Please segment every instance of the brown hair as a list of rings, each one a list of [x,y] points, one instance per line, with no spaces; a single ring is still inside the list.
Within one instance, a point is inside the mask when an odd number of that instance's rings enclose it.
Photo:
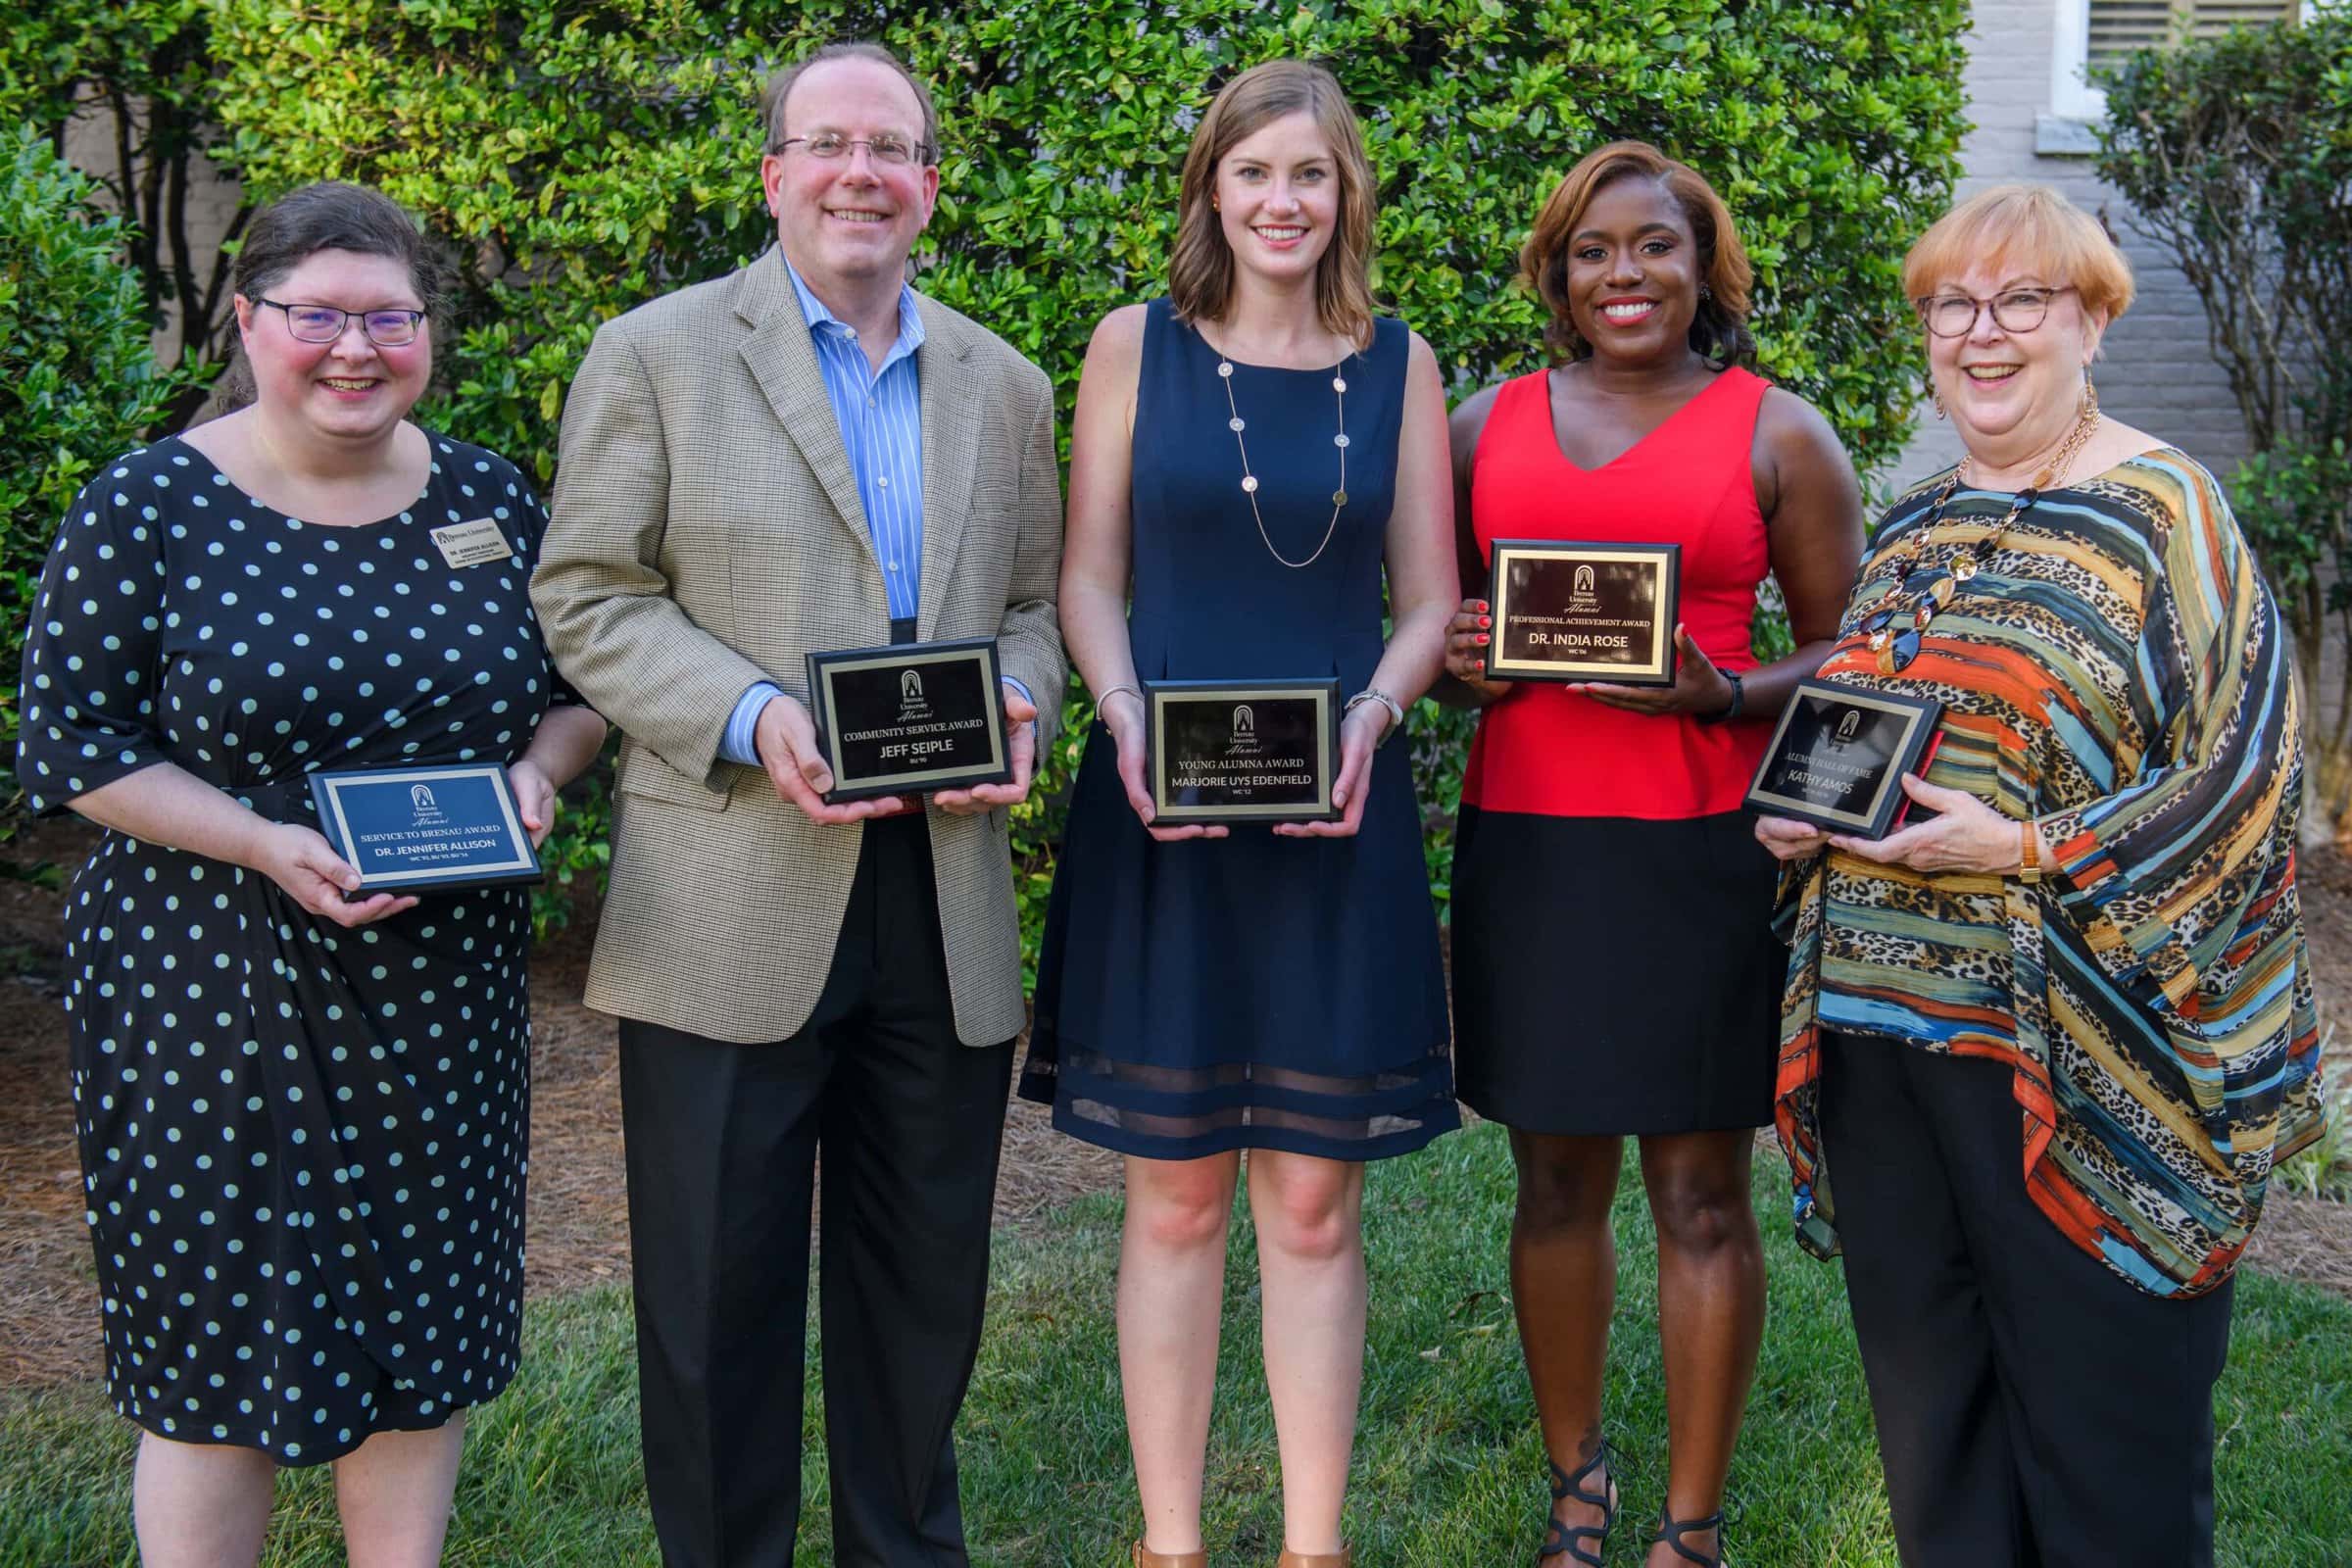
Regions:
[[[1218,92],[1195,131],[1181,174],[1179,226],[1169,261],[1168,292],[1178,320],[1221,320],[1231,304],[1235,263],[1212,203],[1218,165],[1233,147],[1273,122],[1300,112],[1311,115],[1333,151],[1340,188],[1338,227],[1318,264],[1315,288],[1318,318],[1324,328],[1361,346],[1370,339],[1375,312],[1369,276],[1376,201],[1373,175],[1356,119],[1334,75],[1319,66],[1297,60],[1277,60],[1256,66],[1236,76]]]
[[[765,133],[764,152],[779,154],[786,139],[784,108],[791,89],[808,70],[819,65],[839,60],[863,60],[882,65],[896,74],[910,89],[919,108],[925,163],[936,163],[940,155],[938,120],[933,100],[927,88],[891,50],[871,41],[856,40],[823,45],[771,74],[760,94],[760,112]]]
[[[1905,258],[1902,280],[1905,297],[1916,302],[1963,273],[1979,261],[2008,262],[2057,286],[2073,286],[2085,313],[2105,313],[2110,320],[2123,315],[2135,297],[2131,266],[2099,220],[2045,184],[2013,183],[1994,186],[1968,198],[1938,220],[1913,246]]]
[[[309,257],[324,250],[340,250],[391,259],[404,265],[428,319],[439,316],[447,307],[449,271],[441,253],[407,210],[379,190],[331,179],[301,186],[257,212],[246,230],[231,274],[235,293],[253,301],[270,292]],[[206,400],[186,427],[190,428],[252,403],[257,389],[241,347],[235,350]]]
[[[1752,363],[1756,345],[1745,323],[1753,273],[1725,203],[1702,174],[1644,141],[1620,140],[1594,150],[1573,168],[1546,200],[1520,253],[1520,278],[1536,290],[1549,312],[1545,342],[1564,362],[1587,358],[1592,348],[1575,328],[1567,289],[1567,263],[1572,239],[1596,194],[1609,185],[1626,178],[1645,178],[1663,185],[1681,209],[1697,245],[1705,293],[1700,297],[1690,331],[1690,347],[1704,358],[1722,365]]]

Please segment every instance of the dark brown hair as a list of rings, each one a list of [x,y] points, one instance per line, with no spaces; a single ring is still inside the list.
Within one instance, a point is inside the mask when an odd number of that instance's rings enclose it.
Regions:
[[[374,189],[341,181],[320,181],[295,189],[258,212],[248,226],[232,270],[233,291],[252,302],[269,293],[310,256],[328,249],[398,260],[406,269],[418,300],[430,319],[448,307],[449,270],[437,246],[421,231],[416,219],[398,203]],[[188,422],[188,429],[250,404],[256,395],[252,372],[239,348],[219,376],[210,395]]]
[[[375,189],[339,181],[320,181],[296,189],[258,212],[248,226],[233,269],[233,289],[251,301],[270,291],[311,255],[324,250],[340,250],[396,260],[406,267],[417,296],[429,318],[446,307],[448,274],[442,257],[407,210]]]
[[[1195,131],[1181,174],[1179,227],[1170,258],[1168,290],[1176,317],[1189,322],[1222,319],[1231,303],[1235,263],[1212,202],[1219,162],[1233,147],[1272,122],[1299,113],[1310,114],[1333,150],[1340,188],[1338,227],[1318,264],[1315,292],[1322,327],[1361,346],[1370,340],[1375,311],[1369,277],[1376,201],[1373,176],[1357,121],[1335,77],[1322,68],[1302,61],[1281,59],[1254,67],[1232,79],[1217,94]]]
[[[1745,323],[1753,273],[1725,204],[1703,175],[1645,142],[1623,139],[1594,150],[1573,168],[1545,202],[1520,254],[1520,278],[1536,290],[1549,312],[1545,342],[1563,362],[1583,359],[1592,351],[1575,327],[1566,284],[1570,244],[1594,197],[1604,188],[1626,178],[1645,178],[1661,184],[1680,206],[1698,248],[1702,292],[1689,334],[1692,350],[1717,365],[1752,364],[1756,345]]]
[[[920,135],[927,151],[926,163],[936,162],[940,155],[938,121],[933,99],[927,88],[893,52],[879,44],[859,39],[823,45],[771,74],[760,94],[760,112],[765,133],[764,152],[779,154],[786,139],[784,108],[791,89],[809,68],[838,60],[863,60],[879,64],[894,72],[911,90],[921,115]]]

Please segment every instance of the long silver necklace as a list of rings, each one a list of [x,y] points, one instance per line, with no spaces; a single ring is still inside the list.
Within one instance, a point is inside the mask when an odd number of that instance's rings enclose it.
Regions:
[[[1333,439],[1339,455],[1339,484],[1332,494],[1333,512],[1324,536],[1312,554],[1302,562],[1287,559],[1273,544],[1264,523],[1257,499],[1259,482],[1250,467],[1245,437],[1246,421],[1239,414],[1232,391],[1233,364],[1220,349],[1217,372],[1229,403],[1229,427],[1235,435],[1243,468],[1241,486],[1250,503],[1259,535],[1269,554],[1286,568],[1300,569],[1314,564],[1336,534],[1337,520],[1348,500],[1346,466],[1349,439],[1345,428],[1345,397],[1348,381],[1336,367],[1331,382],[1338,404],[1338,432]]]

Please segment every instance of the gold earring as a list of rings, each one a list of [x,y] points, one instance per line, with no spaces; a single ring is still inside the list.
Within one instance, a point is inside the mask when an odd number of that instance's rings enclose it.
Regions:
[[[2099,417],[2100,408],[2094,382],[2086,366],[2084,369],[2084,379],[2082,405],[2081,417],[2086,421]]]
[[[1931,385],[1931,400],[1937,419],[1942,421],[1946,416],[1946,411],[1945,406],[1938,390]]]

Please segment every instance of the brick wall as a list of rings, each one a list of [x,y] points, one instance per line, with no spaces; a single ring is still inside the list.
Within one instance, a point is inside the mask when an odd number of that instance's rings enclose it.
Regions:
[[[2058,8],[2082,0],[1976,0],[1965,84],[1975,127],[1963,140],[1961,197],[2004,181],[2031,180],[2052,184],[2087,210],[2104,216],[2133,267],[2139,294],[2132,310],[2111,328],[2094,373],[2104,411],[2179,446],[2225,477],[2246,449],[2244,429],[2223,372],[2209,356],[2202,306],[2182,275],[2127,223],[2129,209],[2093,172],[2086,157],[2037,154],[2037,120],[2050,109],[2051,65]],[[1958,439],[1923,406],[1919,433],[1882,484],[1897,487],[1958,459]]]

